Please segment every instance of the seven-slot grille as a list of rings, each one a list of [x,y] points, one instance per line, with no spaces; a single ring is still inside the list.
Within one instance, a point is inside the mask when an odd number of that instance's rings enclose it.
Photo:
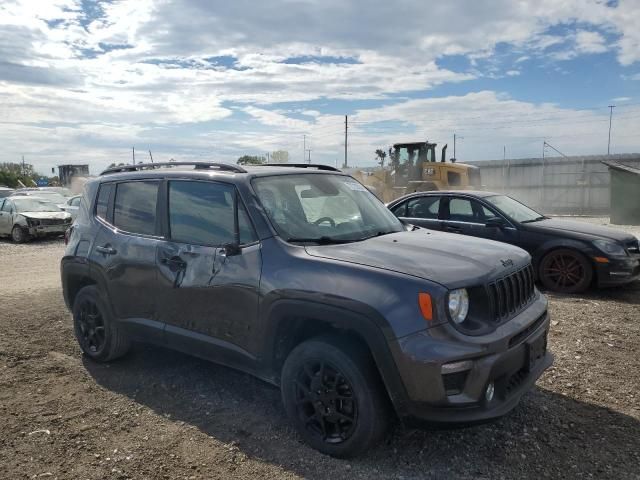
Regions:
[[[535,297],[534,274],[531,264],[505,277],[499,279],[493,282],[488,285],[488,290],[493,312],[493,317],[496,322],[501,322],[514,315],[525,307]]]

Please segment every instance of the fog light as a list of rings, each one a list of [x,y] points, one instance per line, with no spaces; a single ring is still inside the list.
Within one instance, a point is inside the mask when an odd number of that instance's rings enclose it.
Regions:
[[[485,392],[485,398],[487,402],[489,402],[493,399],[495,391],[495,388],[493,383],[492,382],[488,384],[488,385]]]

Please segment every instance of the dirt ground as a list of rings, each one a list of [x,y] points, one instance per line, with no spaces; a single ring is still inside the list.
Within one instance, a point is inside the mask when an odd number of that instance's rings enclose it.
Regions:
[[[103,366],[84,359],[73,337],[70,316],[62,302],[58,266],[63,250],[62,240],[42,241],[16,246],[0,239],[0,479],[44,478],[51,479],[192,479],[243,478],[420,479],[602,478],[621,479],[640,478],[640,284],[576,296],[549,295],[553,320],[549,344],[557,360],[515,411],[494,423],[462,429],[429,431],[395,430],[385,443],[361,458],[345,461],[328,458],[302,444],[285,418],[278,390],[242,373],[158,348],[139,346],[125,359]]]

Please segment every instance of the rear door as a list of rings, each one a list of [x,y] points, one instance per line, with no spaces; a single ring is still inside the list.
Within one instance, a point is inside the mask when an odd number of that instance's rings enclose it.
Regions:
[[[235,186],[221,182],[177,179],[168,181],[163,188],[168,213],[164,216],[166,239],[158,248],[157,259],[159,278],[158,306],[169,344],[178,349],[195,352],[220,362],[236,365],[253,360],[249,350],[250,337],[255,332],[259,303],[258,291],[262,264],[260,245],[242,203],[238,201],[238,219],[241,250],[239,254],[229,254],[226,246],[234,242],[234,203],[238,199]]]
[[[442,230],[442,222],[439,215],[442,197],[439,195],[426,195],[412,198],[393,208],[392,212],[401,219],[411,224],[420,226],[431,229],[438,230]]]
[[[160,239],[160,227],[157,218],[159,180],[142,180],[113,183],[104,183],[100,186],[94,208],[94,219],[98,226],[95,240],[90,253],[91,266],[102,280],[114,313],[119,320],[124,321],[132,334],[156,335],[153,341],[162,337],[162,324],[157,319],[155,304],[157,281],[155,263],[156,249]]]

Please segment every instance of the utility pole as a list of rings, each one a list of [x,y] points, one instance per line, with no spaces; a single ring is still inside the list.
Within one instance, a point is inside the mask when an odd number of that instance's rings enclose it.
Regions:
[[[503,146],[503,160],[506,160],[506,146],[507,145]]]
[[[610,109],[610,118],[609,127],[608,142],[607,155],[610,155],[611,132],[612,124],[612,120],[613,108],[617,107],[614,105],[610,105],[608,106]]]
[[[151,163],[154,163],[151,151],[149,148],[149,152]]]
[[[348,117],[349,116],[345,115],[345,130],[344,151],[344,167],[346,168],[348,164],[348,156],[347,152],[348,144]]]
[[[306,135],[307,134],[303,135],[303,162],[304,162],[306,155]]]
[[[311,161],[311,151],[312,151],[311,149],[307,149],[308,155],[308,162],[310,165]]]
[[[460,139],[464,139],[464,137],[460,136],[459,138],[454,132],[453,139],[453,159],[457,159],[456,150],[456,143],[458,138]]]
[[[270,163],[270,152],[267,152],[266,155],[267,159],[267,163]]]
[[[26,170],[25,165],[24,155],[22,155],[22,175],[25,175],[26,174]]]
[[[134,166],[136,162],[135,161],[135,147],[132,147],[132,158],[133,164]]]

